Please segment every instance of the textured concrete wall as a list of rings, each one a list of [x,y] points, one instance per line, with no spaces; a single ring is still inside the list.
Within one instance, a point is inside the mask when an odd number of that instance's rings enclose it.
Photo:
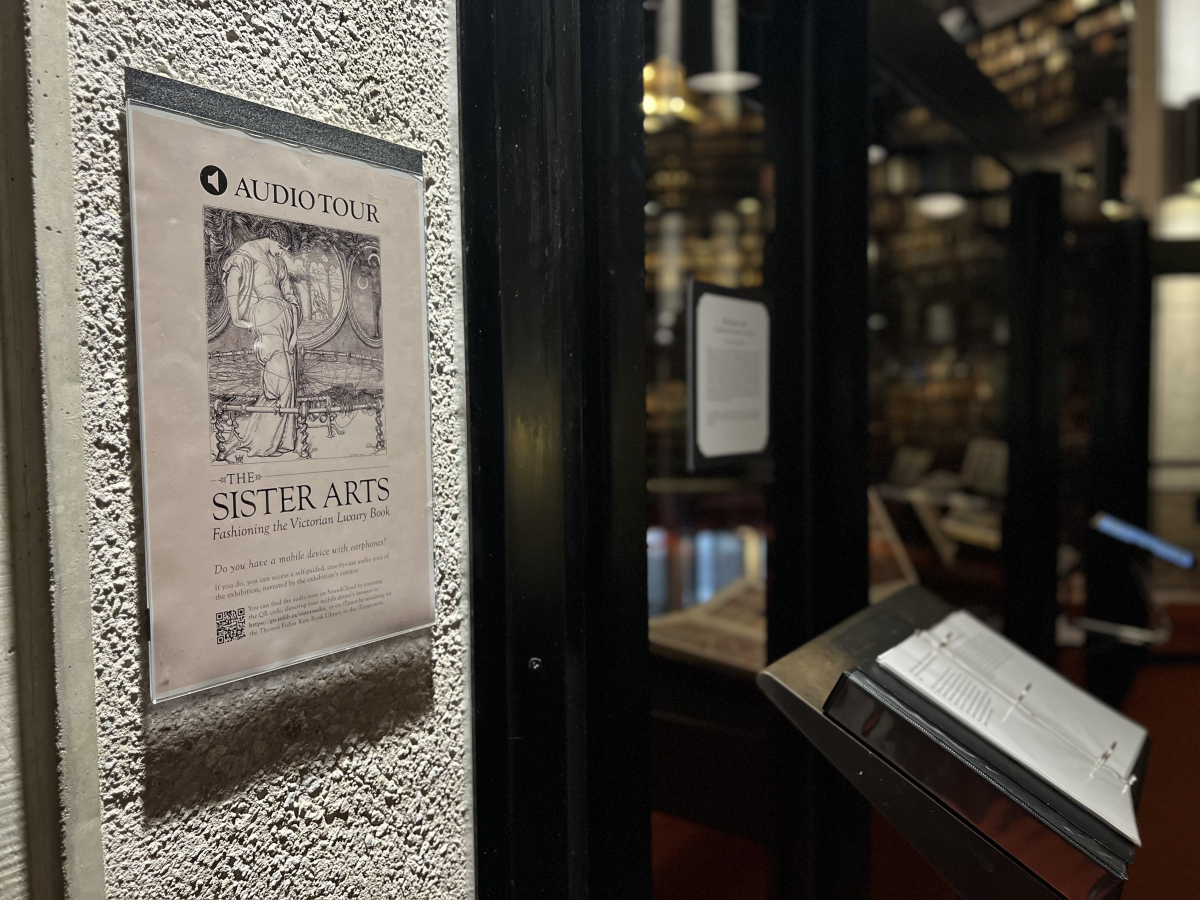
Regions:
[[[473,893],[466,681],[464,432],[459,265],[454,3],[450,0],[297,0],[267,4],[245,0],[161,0],[157,3],[69,1],[63,19],[67,67],[33,91],[68,92],[79,331],[73,347],[47,346],[47,353],[80,353],[82,417],[87,486],[86,532],[90,585],[104,882],[109,898],[462,897]],[[124,171],[123,70],[126,64],[418,148],[425,153],[432,390],[437,624],[425,635],[376,645],[155,708],[148,701],[128,209]],[[58,40],[42,4],[30,4],[32,45]],[[75,893],[93,895],[94,887],[74,875]]]

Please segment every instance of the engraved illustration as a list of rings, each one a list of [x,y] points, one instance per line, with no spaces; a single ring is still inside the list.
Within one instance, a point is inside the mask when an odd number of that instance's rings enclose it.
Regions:
[[[385,453],[381,261],[377,237],[213,207],[204,207],[204,224],[211,452],[213,465],[238,465],[254,462],[365,456]]]

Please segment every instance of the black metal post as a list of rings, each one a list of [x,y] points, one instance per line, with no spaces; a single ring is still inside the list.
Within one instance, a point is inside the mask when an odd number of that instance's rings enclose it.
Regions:
[[[1090,319],[1093,342],[1090,465],[1090,512],[1103,510],[1141,527],[1147,526],[1149,494],[1147,476],[1149,463],[1150,415],[1151,284],[1148,225],[1144,219],[1136,218],[1112,226],[1114,239],[1106,260],[1098,260]],[[1093,586],[1089,586],[1089,611],[1096,615],[1102,610],[1092,605]]]
[[[1010,338],[1007,369],[1007,416],[1006,435],[1009,446],[1008,499],[1003,529],[1004,601],[1005,633],[1014,641],[1052,666],[1056,659],[1055,624],[1058,612],[1056,567],[1059,536],[1059,439],[1061,326],[1062,308],[1059,272],[1063,235],[1060,175],[1048,173],[1033,173],[1017,177],[1012,184],[1009,250],[1009,308]]]
[[[643,11],[640,4],[609,0],[581,0],[583,179],[585,246],[581,347],[582,379],[579,444],[583,468],[576,505],[584,511],[584,529],[574,536],[584,542],[572,556],[584,560],[576,575],[585,606],[588,700],[589,897],[593,900],[650,898],[651,846],[651,760],[649,708],[646,549],[646,415],[644,255],[645,251],[642,98]]]
[[[471,529],[472,638],[478,894],[484,898],[648,897],[649,891],[648,710],[645,695],[644,404],[642,310],[642,196],[640,139],[641,10],[613,0],[548,0],[536,4],[467,0],[459,4]]]
[[[867,180],[868,13],[866,0],[777,4],[772,24],[766,77],[769,145],[775,169],[776,226],[768,250],[767,286],[774,295],[772,334],[772,436],[776,473],[769,500],[775,539],[769,552],[768,657],[774,661],[866,605],[868,592],[866,494],[868,483]],[[782,898],[866,898],[868,889],[868,807],[865,800],[782,719],[773,737],[775,896]]]
[[[1091,320],[1094,349],[1089,458],[1088,514],[1104,511],[1144,528],[1147,524],[1149,501],[1148,481],[1150,425],[1151,307],[1150,240],[1146,220],[1137,218],[1114,225],[1112,253],[1097,266]],[[1148,612],[1142,579],[1145,555],[1092,532],[1085,548],[1088,614],[1097,619],[1141,626],[1147,625]],[[1089,690],[1109,703],[1119,706],[1145,656],[1145,649],[1094,642],[1094,652],[1089,660],[1087,680]]]

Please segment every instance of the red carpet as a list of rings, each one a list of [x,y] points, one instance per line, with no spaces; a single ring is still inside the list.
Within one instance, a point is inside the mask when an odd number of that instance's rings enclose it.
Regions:
[[[1163,898],[1200,898],[1200,693],[1200,664],[1193,655],[1200,653],[1200,605],[1176,605],[1167,609],[1175,630],[1171,641],[1161,649],[1163,654],[1192,654],[1193,659],[1185,663],[1164,660],[1144,666],[1137,677],[1122,711],[1145,726],[1150,733],[1151,749],[1147,774],[1137,818],[1143,844],[1136,855],[1122,900],[1159,900]]]
[[[1143,846],[1138,850],[1122,900],[1159,900],[1163,898],[1200,898],[1200,772],[1197,768],[1200,752],[1200,665],[1147,665],[1139,674],[1124,708],[1126,713],[1147,727],[1151,736],[1151,754],[1138,817]]]

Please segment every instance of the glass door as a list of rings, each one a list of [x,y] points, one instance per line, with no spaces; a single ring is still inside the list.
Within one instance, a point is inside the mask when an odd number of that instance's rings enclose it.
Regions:
[[[866,314],[866,9],[855,3],[821,14],[763,0],[646,0],[642,107],[645,156],[646,533],[655,897],[787,897],[809,879],[823,838],[803,827],[806,815],[839,833],[843,863],[822,864],[822,876],[849,897],[865,883],[866,812],[855,797],[813,786],[826,776],[759,691],[753,678],[768,662],[867,603]],[[737,342],[716,347],[701,327],[704,304],[717,296],[733,310],[765,310],[771,337],[762,359]],[[703,425],[715,415],[738,415],[747,434],[759,426],[752,403],[759,371],[769,398],[765,447],[710,457],[704,450]],[[717,358],[739,360],[715,377]],[[823,43],[822,53],[808,53],[814,39]]]

